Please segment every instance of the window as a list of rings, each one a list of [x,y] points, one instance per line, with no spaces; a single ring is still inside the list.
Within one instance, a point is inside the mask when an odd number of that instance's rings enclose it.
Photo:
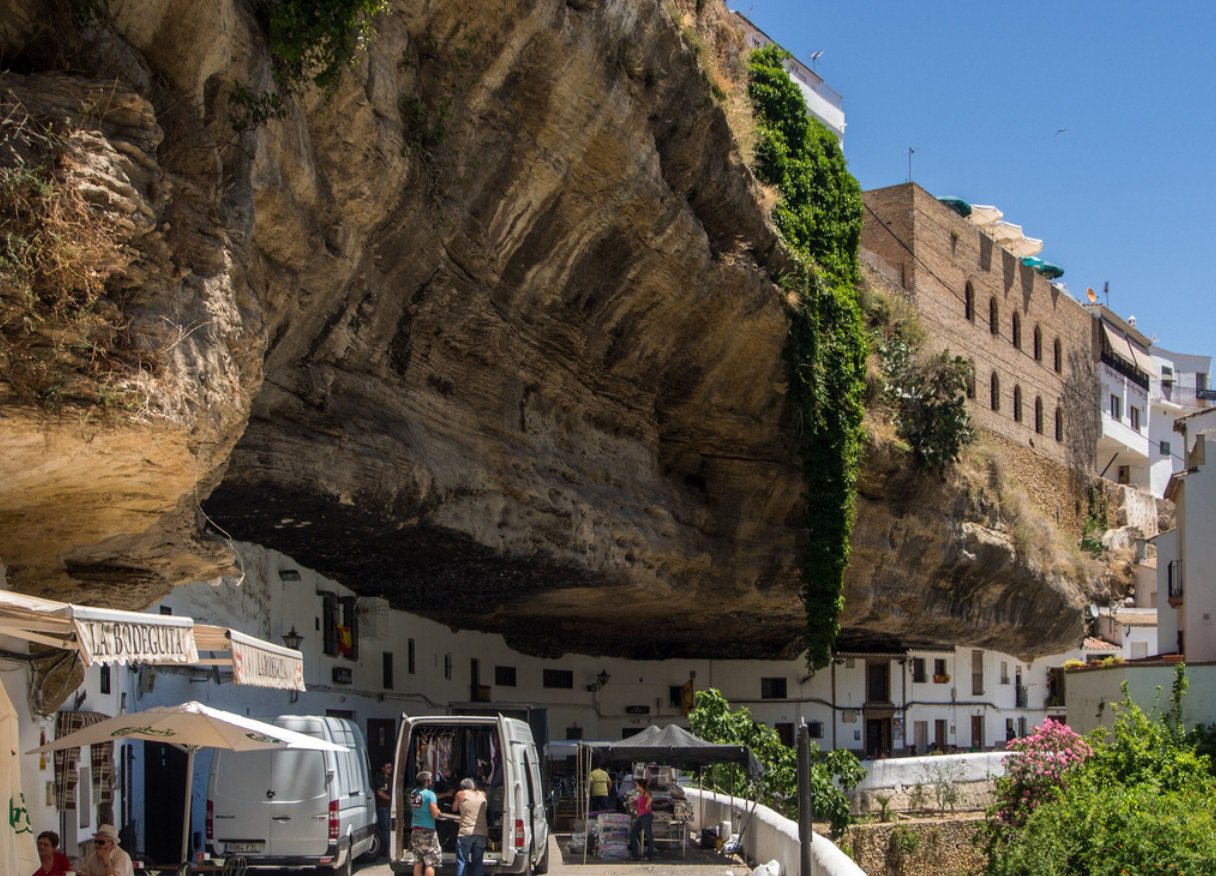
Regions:
[[[683,685],[671,685],[669,688],[669,694],[668,705],[672,707],[681,708],[683,705]]]
[[[809,721],[807,724],[809,738],[822,739],[824,734],[824,725],[822,721]]]
[[[975,317],[974,306],[975,302],[974,287],[969,280],[965,286],[965,317],[969,322],[974,322]]]
[[[1033,356],[1036,361],[1042,362],[1042,335],[1040,327],[1036,324],[1033,331]]]
[[[794,724],[791,722],[776,722],[773,726],[782,744],[788,747],[794,747]]]
[[[785,699],[787,696],[787,680],[783,677],[761,677],[761,699]]]
[[[1063,416],[1062,409],[1057,406],[1054,413],[1054,424],[1055,440],[1058,442],[1062,442],[1063,438]]]
[[[1019,716],[1018,721],[1018,733],[1019,737],[1024,737],[1028,735],[1028,724],[1026,716]]]
[[[1053,343],[1053,364],[1054,370],[1058,373],[1062,373],[1062,349],[1060,340],[1056,338]]]
[[[99,687],[100,694],[111,694],[111,666],[107,664],[103,664],[100,668]]]
[[[415,640],[411,638],[407,640],[407,670],[410,675],[416,674],[416,663],[415,658],[416,654],[415,647]]]
[[[322,592],[322,617],[321,621],[323,653],[329,656],[338,656],[357,661],[359,654],[359,632],[356,608],[356,598],[352,596],[338,597],[336,593]]]
[[[547,669],[543,669],[543,688],[573,689],[573,670]]]
[[[885,703],[890,701],[890,666],[888,661],[868,662],[866,668],[866,677],[867,683],[866,698],[867,702]]]
[[[1169,441],[1163,441],[1165,440],[1159,442],[1159,453],[1163,456],[1169,456],[1171,453],[1171,445]]]
[[[1042,435],[1043,431],[1043,404],[1040,397],[1036,397],[1035,401],[1034,424],[1035,433]]]
[[[583,728],[577,725],[567,726],[565,733],[565,738],[568,740],[582,740],[583,736]]]
[[[926,681],[926,663],[925,658],[916,657],[912,661],[912,678],[913,682],[920,682],[922,683]]]
[[[1013,392],[1013,417],[1016,422],[1022,422],[1022,392],[1019,385],[1015,385]]]
[[[1020,315],[1015,312],[1012,316],[1011,321],[1011,339],[1014,347],[1021,350],[1021,324]]]
[[[947,666],[947,661],[943,658],[935,658],[934,663],[934,677],[948,677]]]
[[[990,406],[993,411],[1000,411],[1000,382],[997,373],[993,372],[990,379]]]
[[[453,668],[453,657],[450,652],[444,655],[444,664],[443,669],[445,680],[451,680]]]
[[[984,691],[983,660],[983,650],[972,650],[971,654],[972,660],[972,695],[983,695]]]
[[[382,687],[385,691],[394,689],[393,666],[393,654],[390,652],[382,652]]]
[[[1116,420],[1121,420],[1122,414],[1122,401],[1120,396],[1111,393],[1109,403],[1109,412],[1111,417]]]
[[[995,298],[991,298],[989,306],[989,319],[990,333],[994,336],[999,335],[999,312],[997,303]]]
[[[1006,661],[1000,661],[1000,684],[1004,685],[1008,685],[1010,682],[1008,671],[1008,665]]]
[[[1142,416],[1139,408],[1135,406],[1129,406],[1129,415],[1131,428],[1134,430],[1139,431],[1141,427],[1140,417]]]
[[[515,687],[517,684],[516,667],[495,665],[495,685],[505,687]]]
[[[1208,374],[1204,372],[1196,372],[1195,381],[1197,397],[1207,392]]]
[[[1117,481],[1119,484],[1126,485],[1130,484],[1130,465],[1119,465],[1117,472]]]

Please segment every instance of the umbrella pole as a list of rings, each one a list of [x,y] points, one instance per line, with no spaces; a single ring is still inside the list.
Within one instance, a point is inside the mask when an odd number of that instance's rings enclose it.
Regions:
[[[181,860],[184,865],[189,862],[188,852],[189,848],[190,822],[193,776],[193,767],[196,748],[192,745],[186,748],[187,755],[186,771],[181,850]]]

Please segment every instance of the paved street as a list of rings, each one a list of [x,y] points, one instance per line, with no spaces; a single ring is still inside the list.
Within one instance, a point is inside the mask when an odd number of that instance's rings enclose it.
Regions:
[[[582,865],[582,856],[565,854],[558,843],[567,841],[568,834],[550,837],[550,876],[744,876],[751,871],[741,859],[690,847],[686,859],[681,859],[678,852],[664,851],[657,860],[651,862],[621,861],[605,861],[589,857],[586,864]],[[391,876],[391,871],[386,862],[372,865],[356,866],[356,872],[362,876]]]

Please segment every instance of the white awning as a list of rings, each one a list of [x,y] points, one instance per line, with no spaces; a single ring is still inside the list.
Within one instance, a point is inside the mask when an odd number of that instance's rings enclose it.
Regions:
[[[204,651],[217,652],[220,656],[199,661],[205,665],[229,666],[232,670],[234,683],[254,686],[299,691],[305,691],[302,655],[300,651],[275,644],[232,629],[198,623],[195,628],[199,648]]]
[[[1128,361],[1147,375],[1152,375],[1154,371],[1152,360],[1147,351],[1138,350],[1131,338],[1118,329],[1103,320],[1102,327],[1107,342],[1113,353]]]
[[[79,653],[83,664],[123,663],[230,666],[236,683],[254,686],[304,691],[302,653],[228,628],[196,623],[191,617],[145,613],[78,605],[0,590],[0,634]],[[200,660],[199,651],[212,652],[212,656]]]
[[[193,620],[189,618],[75,605],[0,590],[0,633],[40,644],[77,651],[85,667],[99,663],[186,664],[198,662]]]

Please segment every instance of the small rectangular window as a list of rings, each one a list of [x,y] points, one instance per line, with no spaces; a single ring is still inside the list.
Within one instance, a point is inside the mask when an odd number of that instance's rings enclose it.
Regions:
[[[917,657],[912,660],[912,681],[922,683],[926,681],[926,662],[925,658]]]
[[[934,663],[934,675],[937,677],[943,677],[948,676],[947,667],[947,661],[943,658],[935,658]]]
[[[99,688],[100,694],[111,694],[111,669],[110,665],[103,665],[100,667]]]
[[[444,668],[443,666],[444,678],[451,681],[453,669],[453,657],[450,652],[444,655]]]
[[[394,686],[393,669],[393,654],[390,652],[382,652],[382,687],[386,690],[392,690]]]
[[[543,669],[543,688],[573,689],[573,670],[548,669]]]
[[[1004,685],[1008,685],[1010,681],[1008,673],[1008,665],[1006,661],[1000,661],[1000,684]]]
[[[761,677],[761,699],[785,699],[787,696],[787,680],[783,677]]]
[[[668,705],[674,707],[682,707],[683,703],[683,693],[684,689],[683,685],[671,685],[669,688],[669,696]]]
[[[1121,400],[1120,396],[1111,393],[1109,412],[1111,417],[1116,420],[1121,420],[1122,415],[1121,404]]]
[[[983,664],[983,650],[972,650],[972,695],[982,695],[984,691]]]
[[[789,722],[779,722],[772,725],[777,734],[782,744],[788,747],[793,747],[794,743],[794,724]]]
[[[415,640],[410,637],[407,641],[407,669],[409,674],[416,674],[415,647]]]
[[[1130,406],[1129,409],[1130,425],[1133,430],[1139,431],[1141,426],[1140,419],[1140,409],[1135,406]]]
[[[517,685],[516,667],[495,665],[495,686],[514,687]]]
[[[1171,456],[1171,445],[1169,441],[1163,441],[1165,440],[1159,442],[1159,451],[1161,456]]]
[[[812,721],[807,722],[808,734],[809,737],[815,739],[822,739],[824,735],[824,726],[822,721]]]

